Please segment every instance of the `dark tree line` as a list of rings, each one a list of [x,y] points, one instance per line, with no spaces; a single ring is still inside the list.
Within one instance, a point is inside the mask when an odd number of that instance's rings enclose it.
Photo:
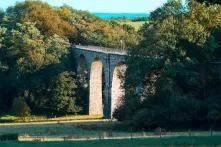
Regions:
[[[183,8],[181,1],[171,0],[151,13],[149,23],[145,24],[141,30],[143,38],[138,45],[130,50],[131,56],[127,58],[128,69],[126,73],[124,86],[126,91],[123,101],[123,105],[115,112],[115,117],[120,120],[128,122],[131,126],[137,129],[145,128],[147,129],[159,127],[172,128],[179,127],[193,128],[220,126],[221,118],[221,73],[220,68],[221,64],[214,64],[215,61],[220,61],[221,57],[221,44],[220,40],[221,32],[221,5],[210,5],[209,7],[201,3],[195,1],[191,1],[187,8]],[[145,56],[147,58],[141,58]]]
[[[219,0],[197,0],[198,2],[208,4],[206,5],[210,4],[208,5],[215,4],[221,4],[221,1]]]

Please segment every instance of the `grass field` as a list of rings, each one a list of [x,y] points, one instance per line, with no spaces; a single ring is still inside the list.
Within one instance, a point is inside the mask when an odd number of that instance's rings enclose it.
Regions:
[[[134,22],[127,20],[129,21],[119,21],[119,24],[124,25],[122,24],[126,24],[129,25],[133,27],[137,30],[139,30],[146,21],[138,21]]]
[[[4,126],[0,126],[0,134],[15,134],[24,135],[39,136],[54,137],[69,136],[88,137],[98,137],[99,134],[104,131],[112,129],[114,127],[115,123],[114,121],[111,125],[110,122],[99,122],[99,119],[98,122],[94,122],[66,123],[45,124],[28,124],[20,125]],[[113,133],[117,136],[130,136],[130,132],[114,130]]]
[[[19,141],[12,141],[0,142],[0,147],[64,147],[119,147],[134,147],[157,146],[193,146],[221,146],[221,132],[213,131],[212,136],[210,130],[204,131],[185,131],[173,132],[167,131],[167,133],[161,137],[153,132],[135,132],[127,131],[123,129],[117,129],[116,126],[119,128],[122,124],[118,122],[112,122],[108,121],[106,122],[102,122],[98,120],[97,122],[76,122],[66,123],[44,124],[28,124],[5,126],[0,126],[0,134],[19,134]],[[37,142],[36,137],[45,138],[41,141],[50,141],[48,142]],[[83,139],[86,141],[66,141],[69,139]],[[31,141],[26,140],[25,136],[32,137]],[[138,137],[147,137],[144,139],[134,139]],[[111,131],[111,136],[106,135]],[[109,140],[101,140],[104,138],[109,139]],[[131,139],[124,139],[126,138],[133,138]],[[60,142],[54,142],[56,141],[62,141]],[[110,139],[115,139],[111,141]],[[29,142],[22,142],[27,141]],[[58,140],[55,139],[58,138]]]
[[[28,142],[16,141],[10,141],[0,142],[0,147],[73,147],[121,147],[135,147],[158,146],[183,146],[187,147],[198,146],[221,146],[221,132],[214,132],[212,137],[210,131],[188,131],[172,132],[168,131],[167,134],[162,136],[162,138],[158,135],[154,135],[154,132],[137,132],[133,132],[122,130],[113,130],[114,126],[119,125],[123,125],[117,122],[97,122],[66,123],[44,124],[30,124],[20,125],[4,126],[0,126],[0,134],[14,134],[36,136],[45,137],[48,142],[37,142],[37,140],[32,140]],[[59,142],[55,142],[49,138],[57,138],[69,137],[73,137],[77,139],[86,139],[86,141],[67,141],[67,140]],[[99,135],[102,133],[112,130],[112,137],[115,140],[102,140]],[[147,138],[139,139],[135,139],[138,135],[142,136],[143,133],[144,133]],[[94,137],[98,140],[88,140],[87,141],[88,137]],[[132,139],[118,139],[121,137],[130,137],[130,135]]]
[[[98,138],[102,136],[107,137],[119,138],[118,137],[130,138],[132,134],[134,138],[142,136],[152,136],[157,137],[157,135],[154,131],[150,132],[142,132],[144,131],[138,132],[132,132],[127,130],[131,130],[126,127],[127,126],[120,124],[122,123],[114,122],[102,122],[98,120],[99,121],[93,122],[76,122],[66,123],[44,124],[24,124],[20,125],[4,126],[0,126],[0,134],[17,134],[20,136],[37,136],[49,138],[63,137],[67,137],[80,139],[93,138]],[[201,137],[211,136],[211,134],[210,130],[204,131],[191,131],[191,132],[187,130],[188,131],[184,131],[174,132],[168,131],[167,130],[166,135],[171,136],[203,136]],[[213,131],[213,136],[220,136],[221,138],[221,131],[217,131],[219,132]]]
[[[183,137],[165,138],[161,138],[141,139],[135,139],[115,140],[106,140],[88,141],[84,141],[64,142],[0,142],[0,147],[141,147],[152,146],[156,147],[161,146],[170,146],[174,147],[175,146],[190,147],[197,146],[202,147],[209,146],[207,147],[220,146],[221,144],[221,137],[217,137],[213,136],[215,137]]]

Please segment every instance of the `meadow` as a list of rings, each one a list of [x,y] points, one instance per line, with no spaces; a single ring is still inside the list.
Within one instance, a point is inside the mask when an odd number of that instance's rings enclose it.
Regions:
[[[136,31],[137,30],[138,31],[143,25],[144,23],[145,25],[146,21],[138,21],[124,20],[118,20],[118,23],[122,25],[126,24],[127,25],[134,27]]]
[[[172,137],[202,137],[217,136],[221,138],[221,131],[202,130],[200,131],[196,130],[190,131],[191,130],[177,131],[173,131],[167,130],[160,134],[158,130],[150,131],[134,131],[130,129],[127,125],[114,121],[106,121],[94,120],[96,121],[80,122],[71,122],[65,123],[57,122],[59,123],[37,124],[31,124],[29,123],[25,124],[21,124],[5,125],[0,126],[0,135],[5,134],[18,134],[18,140],[23,141],[30,141],[34,140],[43,141],[53,141],[76,140],[91,140],[110,139],[143,138],[158,138],[163,137],[161,138]]]
[[[63,123],[43,124],[29,124],[31,123],[25,124],[20,124],[0,126],[0,134],[19,134],[20,136],[24,136],[28,135],[31,136],[52,137],[62,137],[66,136],[77,138],[83,138],[94,137],[94,138],[98,137],[103,133],[107,132],[112,131],[113,135],[118,136],[130,136],[130,132],[124,130],[118,129],[118,128],[122,126],[120,124],[118,125],[118,122],[112,122],[106,121],[108,122],[102,122],[98,120],[94,122],[93,121],[83,122],[77,122]],[[117,128],[116,126],[120,126]]]
[[[61,147],[65,146],[88,147],[88,146],[93,147],[130,147],[134,146],[138,147],[151,146],[210,146],[216,146],[221,145],[221,131],[215,131],[211,132],[211,130],[197,131],[199,130],[192,131],[188,130],[180,131],[172,131],[168,130],[160,135],[158,131],[133,131],[129,129],[126,125],[116,121],[103,121],[97,120],[97,121],[61,123],[62,122],[47,124],[33,124],[29,123],[25,124],[16,124],[5,126],[0,126],[0,135],[7,134],[7,135],[14,134],[18,134],[18,141],[4,141],[6,140],[0,142],[0,147],[30,147],[28,146],[37,147],[57,147],[57,146]]]

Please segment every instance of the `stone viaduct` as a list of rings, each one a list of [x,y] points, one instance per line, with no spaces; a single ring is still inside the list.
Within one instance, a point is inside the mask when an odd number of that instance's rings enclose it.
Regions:
[[[124,64],[125,56],[127,56],[127,52],[124,50],[107,48],[92,46],[86,46],[74,45],[73,48],[73,54],[75,58],[75,63],[77,67],[77,74],[84,87],[89,89],[89,96],[88,100],[89,110],[89,115],[102,115],[107,118],[111,118],[114,111],[121,103],[121,99],[124,94],[124,89],[122,89],[121,85],[123,82],[121,76],[123,76],[126,70],[126,65]]]

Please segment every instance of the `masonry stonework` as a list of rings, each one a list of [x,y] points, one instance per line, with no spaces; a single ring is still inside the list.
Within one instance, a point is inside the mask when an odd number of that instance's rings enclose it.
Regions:
[[[90,115],[95,114],[100,115],[104,115],[106,119],[112,117],[112,114],[121,101],[120,97],[121,98],[124,92],[120,85],[121,82],[118,76],[118,71],[123,75],[127,67],[123,64],[127,54],[124,50],[120,50],[114,49],[91,46],[73,46],[73,53],[75,60],[76,67],[80,66],[81,57],[83,56],[85,60],[86,67],[88,72],[89,84],[89,113]]]

